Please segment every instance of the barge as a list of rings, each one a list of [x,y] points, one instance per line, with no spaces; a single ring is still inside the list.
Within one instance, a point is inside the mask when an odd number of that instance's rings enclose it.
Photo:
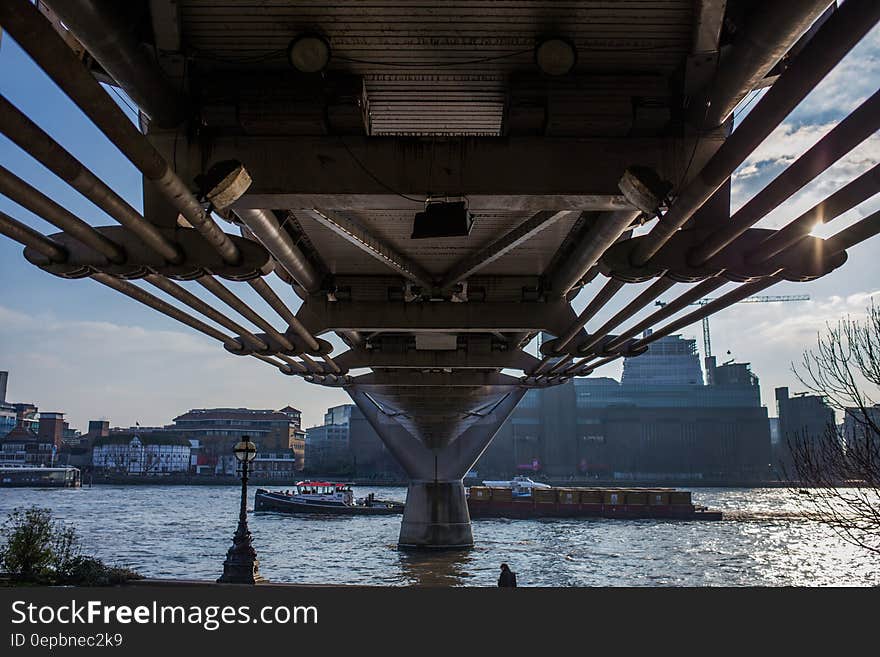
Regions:
[[[471,518],[503,518],[522,519],[552,517],[575,518],[663,519],[690,520],[722,520],[722,513],[693,503],[691,492],[668,488],[617,488],[553,487],[533,481],[524,477],[518,477],[508,482],[483,482],[492,485],[471,486],[467,493],[467,503]]]
[[[356,499],[350,485],[343,483],[300,481],[292,490],[272,491],[260,488],[255,493],[254,512],[268,511],[295,514],[347,515],[389,515],[403,513],[404,504],[394,501],[378,500],[371,494],[363,498]]]

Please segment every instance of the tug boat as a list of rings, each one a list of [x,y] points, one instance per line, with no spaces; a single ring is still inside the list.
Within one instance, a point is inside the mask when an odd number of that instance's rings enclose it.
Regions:
[[[467,503],[471,518],[511,518],[518,519],[552,517],[589,517],[639,519],[722,520],[722,513],[693,503],[690,492],[667,488],[607,488],[555,487],[523,477],[517,477],[508,481],[484,481],[482,486],[471,486],[467,492]]]
[[[312,481],[299,481],[292,490],[272,491],[260,488],[256,490],[254,512],[264,511],[299,514],[352,515],[389,515],[403,513],[404,505],[400,502],[375,499],[372,493],[362,498],[355,498],[350,484]]]

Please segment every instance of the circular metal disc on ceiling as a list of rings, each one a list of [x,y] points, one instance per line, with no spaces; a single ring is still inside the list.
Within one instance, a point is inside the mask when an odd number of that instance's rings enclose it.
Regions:
[[[292,66],[299,71],[305,73],[316,73],[321,71],[328,65],[331,55],[331,49],[329,43],[320,36],[312,34],[298,36],[288,45],[288,57]]]
[[[535,61],[539,69],[547,75],[558,76],[567,74],[572,71],[577,61],[577,53],[575,47],[570,41],[560,38],[552,38],[540,42],[535,49]]]

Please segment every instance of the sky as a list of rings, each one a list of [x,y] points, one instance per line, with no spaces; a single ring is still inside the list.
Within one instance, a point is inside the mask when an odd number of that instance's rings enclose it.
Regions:
[[[23,260],[21,245],[0,236],[0,370],[10,371],[7,401],[36,403],[42,411],[63,411],[73,427],[85,430],[89,419],[109,419],[112,426],[165,425],[190,408],[227,406],[277,409],[289,404],[302,410],[304,427],[320,424],[326,407],[351,402],[344,392],[305,383],[255,359],[231,356],[217,342],[90,280],[64,280],[41,271]],[[807,283],[779,283],[761,294],[809,294],[811,301],[773,304],[738,304],[710,317],[713,352],[723,361],[730,358],[750,362],[761,383],[763,402],[774,416],[773,388],[785,385],[802,390],[791,370],[825,325],[846,317],[861,318],[873,298],[880,303],[880,236],[851,249],[845,266],[820,279]],[[733,177],[732,203],[734,212],[880,86],[880,27],[875,27],[743,164]],[[6,35],[0,39],[0,92],[139,210],[143,207],[140,174]],[[880,134],[875,134],[760,222],[757,227],[777,229],[880,160]],[[93,225],[111,225],[115,222],[0,134],[0,163]],[[880,194],[813,233],[824,238],[880,208]],[[0,209],[47,235],[58,230],[2,196]],[[627,286],[627,294],[613,301],[587,329],[594,329],[648,284]],[[271,310],[246,286],[237,285],[234,290],[266,316],[273,317]],[[580,311],[605,280],[601,278],[585,288],[573,304]],[[266,279],[295,309],[295,296],[273,276]],[[596,370],[594,376],[620,377],[621,360]],[[682,330],[683,336],[696,338],[702,350],[700,323]],[[738,120],[758,103],[745,99]],[[687,287],[678,285],[667,293],[668,301]],[[716,292],[715,297],[732,288],[732,284]]]

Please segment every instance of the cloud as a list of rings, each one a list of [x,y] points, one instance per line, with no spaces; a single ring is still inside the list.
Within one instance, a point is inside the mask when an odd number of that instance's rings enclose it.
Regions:
[[[735,212],[834,127],[835,122],[821,124],[796,126],[790,123],[785,123],[772,133],[744,163],[732,178],[732,211]],[[880,134],[874,134],[839,160],[761,220],[756,226],[766,228],[779,228],[826,198],[846,184],[880,162]],[[877,209],[878,198],[865,202],[849,217],[862,217]],[[834,221],[834,232],[846,224],[842,221]]]
[[[831,296],[825,299],[805,303],[794,313],[778,310],[772,313],[764,309],[749,314],[754,316],[755,321],[753,327],[756,337],[766,345],[787,345],[793,342],[807,344],[815,342],[816,335],[824,330],[829,324],[833,324],[848,316],[854,319],[860,319],[864,317],[866,309],[873,301],[880,302],[880,290],[853,293],[846,296]]]
[[[815,88],[796,109],[796,113],[801,119],[813,122],[820,121],[825,117],[846,114],[852,111],[865,99],[877,90],[877,81],[880,77],[880,26],[875,26],[861,41]]]
[[[350,401],[342,391],[330,391],[281,374],[274,368],[255,359],[234,356],[226,352],[218,342],[192,331],[156,329],[111,322],[61,318],[50,313],[30,314],[0,305],[0,351],[0,369],[10,371],[9,400],[34,402],[44,410],[65,412],[74,427],[84,429],[89,419],[109,416],[115,425],[130,426],[137,420],[143,425],[164,425],[189,408],[212,406],[246,406],[254,408],[279,408],[289,403],[304,410],[304,426],[319,424],[325,407]]]

